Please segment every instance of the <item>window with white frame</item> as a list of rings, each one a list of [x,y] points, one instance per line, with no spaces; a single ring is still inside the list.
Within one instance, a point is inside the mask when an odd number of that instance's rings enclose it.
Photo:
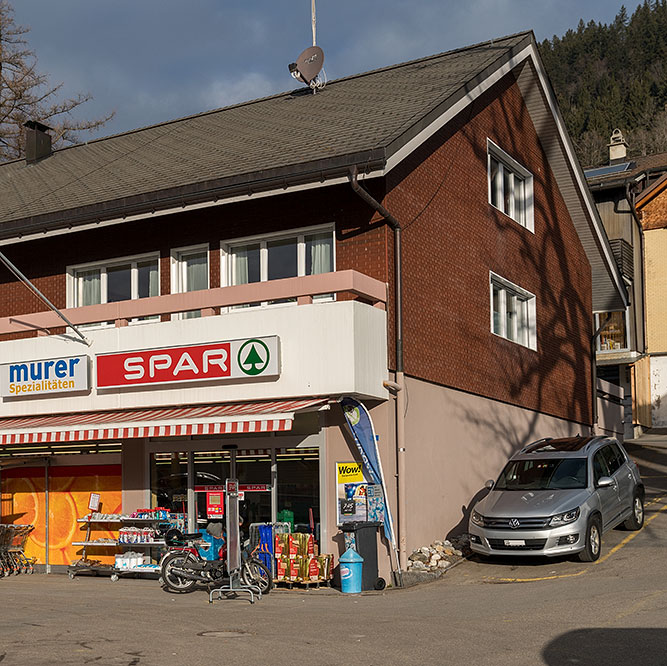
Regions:
[[[209,289],[209,273],[208,244],[174,249],[171,253],[171,293],[181,293]],[[201,315],[198,310],[179,314],[181,318],[195,318]]]
[[[223,244],[223,255],[226,260],[227,270],[227,280],[229,285],[238,285],[284,278],[310,275],[330,272],[334,270],[334,246],[333,227],[319,227],[276,235],[250,238]]]
[[[490,140],[487,140],[488,166],[488,189],[489,203],[531,231],[534,231],[533,208],[533,179],[532,174],[509,155]]]
[[[76,307],[149,297],[159,295],[159,256],[156,254],[125,258],[76,266],[68,267],[70,286],[68,297],[70,307]]]
[[[536,319],[535,296],[529,292],[514,284],[492,273],[490,277],[491,307],[491,330],[494,334],[532,349],[536,349]]]
[[[601,312],[595,313],[595,329],[597,330],[603,322],[607,322],[598,336],[596,341],[597,351],[602,352],[611,352],[628,351],[630,348],[628,331],[629,327],[628,321],[629,317],[629,308],[624,311],[608,312]]]

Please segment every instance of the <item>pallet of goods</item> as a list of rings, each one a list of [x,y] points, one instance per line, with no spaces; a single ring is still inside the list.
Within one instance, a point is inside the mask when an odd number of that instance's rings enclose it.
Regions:
[[[292,588],[293,584],[318,587],[322,584],[329,585],[332,577],[333,565],[333,554],[316,554],[316,546],[312,534],[294,533],[292,534],[278,534],[275,538],[275,547],[276,569],[275,582],[283,583]]]

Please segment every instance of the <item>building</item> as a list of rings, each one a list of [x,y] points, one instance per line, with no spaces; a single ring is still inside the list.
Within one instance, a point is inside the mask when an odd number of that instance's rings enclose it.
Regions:
[[[631,158],[627,156],[627,144],[620,130],[614,130],[609,146],[609,165],[585,170],[588,182],[614,253],[614,257],[630,295],[630,304],[624,312],[595,312],[596,326],[602,326],[596,345],[598,372],[599,377],[623,388],[626,396],[625,413],[625,438],[639,437],[646,428],[666,422],[660,414],[659,367],[658,355],[667,348],[660,340],[660,271],[654,255],[660,248],[655,242],[659,235],[651,233],[650,250],[648,246],[648,230],[655,231],[659,229],[653,212],[652,226],[647,227],[638,208],[638,201],[653,201],[647,210],[655,211],[660,192],[655,183],[667,172],[667,153]]]
[[[352,395],[371,409],[404,563],[412,549],[465,526],[471,501],[514,449],[540,436],[586,433],[594,426],[592,312],[625,309],[625,289],[543,69],[532,33],[524,33],[331,82],[315,95],[307,88],[50,152],[46,128],[36,123],[29,128],[46,150],[0,167],[0,249],[69,320],[68,326],[12,273],[0,275],[0,341],[4,373],[0,424],[3,464],[3,517],[40,522],[48,482],[50,519],[46,552],[43,522],[33,547],[52,566],[78,556],[69,546],[91,490],[100,490],[107,511],[166,506],[200,520],[206,519],[206,492],[231,474],[247,487],[244,511],[249,522],[288,519],[307,528],[312,514],[323,552],[342,552],[336,463],[359,460],[337,400]],[[390,568],[386,543],[380,546],[380,571]]]
[[[667,427],[667,407],[664,402],[667,391],[667,337],[665,331],[667,316],[667,301],[665,297],[667,282],[667,271],[664,261],[667,237],[667,154],[662,154],[663,173],[636,197],[635,204],[644,233],[644,264],[646,291],[646,321],[647,353],[650,360],[650,381],[652,426],[659,428]]]

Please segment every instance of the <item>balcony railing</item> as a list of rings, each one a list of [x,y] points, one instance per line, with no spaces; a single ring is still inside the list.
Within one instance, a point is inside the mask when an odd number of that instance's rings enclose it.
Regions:
[[[315,296],[334,294],[361,300],[381,309],[386,308],[387,284],[354,270],[346,270],[337,272],[226,287],[95,305],[63,309],[62,311],[72,324],[81,325],[114,322],[117,327],[127,326],[131,320],[198,310],[202,316],[216,315],[216,309],[286,299],[295,299],[298,305],[311,304]],[[63,329],[63,321],[54,311],[47,311],[0,318],[0,335],[35,333],[43,335],[53,334],[51,329]]]

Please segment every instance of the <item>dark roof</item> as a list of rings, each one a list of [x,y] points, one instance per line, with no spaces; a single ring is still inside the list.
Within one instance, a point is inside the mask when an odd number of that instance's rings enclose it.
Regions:
[[[630,164],[628,169],[619,173],[614,173],[597,177],[587,178],[589,185],[592,189],[606,189],[620,186],[633,181],[647,171],[667,171],[667,153],[657,153],[652,155],[628,158],[627,160]]]
[[[338,168],[343,175],[352,164],[380,166],[430,120],[430,114],[441,113],[442,104],[449,106],[464,95],[468,85],[505,63],[516,52],[534,40],[531,32],[516,35],[330,82],[323,91],[313,94],[306,88],[120,134],[63,149],[32,165],[20,159],[0,166],[0,239],[59,225],[70,225],[148,208],[163,208],[188,202],[227,196],[236,188],[263,189],[267,183],[296,178],[313,181],[315,176]]]

